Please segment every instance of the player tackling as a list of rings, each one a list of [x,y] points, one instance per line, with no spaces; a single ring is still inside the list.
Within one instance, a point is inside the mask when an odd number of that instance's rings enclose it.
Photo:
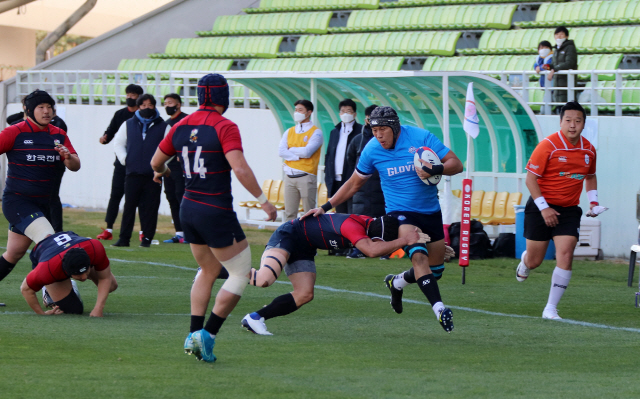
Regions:
[[[202,270],[191,288],[191,327],[184,345],[185,352],[208,362],[213,362],[217,359],[213,352],[216,335],[227,317],[239,301],[248,283],[248,274],[251,267],[250,249],[243,231],[233,210],[231,187],[231,170],[239,181],[258,201],[270,220],[275,220],[277,213],[275,207],[268,202],[244,156],[240,133],[236,124],[222,116],[229,106],[229,87],[225,78],[218,74],[209,74],[201,78],[197,88],[199,109],[183,119],[173,127],[160,144],[151,162],[154,171],[161,176],[170,172],[165,164],[176,152],[181,154],[181,163],[186,180],[185,192],[180,209],[180,219],[183,227],[185,240],[189,242],[193,256]],[[204,325],[205,314],[210,300],[212,287],[223,265],[230,275],[217,294],[214,306],[206,325]]]
[[[590,203],[590,210],[586,216],[594,217],[608,209],[599,205],[598,198],[596,172],[596,151],[592,144],[581,135],[585,125],[586,112],[578,102],[572,101],[561,108],[560,123],[561,130],[547,137],[539,143],[533,152],[526,167],[527,173],[526,184],[531,194],[525,208],[524,235],[526,239],[526,250],[522,254],[516,273],[517,280],[521,282],[529,277],[530,270],[538,267],[543,261],[550,239],[554,239],[557,265],[553,271],[548,301],[541,316],[546,319],[560,319],[557,312],[557,306],[571,280],[573,253],[579,238],[580,220],[583,212],[578,205],[584,183]]]
[[[325,205],[307,213],[304,217],[312,214],[318,216],[349,199],[358,191],[376,169],[379,173],[386,206],[386,212],[400,221],[399,236],[404,237],[417,229],[432,238],[430,244],[416,243],[405,247],[413,266],[409,273],[414,280],[406,280],[398,278],[398,285],[392,283],[392,305],[396,311],[397,306],[401,306],[402,287],[415,281],[430,303],[437,318],[444,330],[450,333],[453,329],[452,311],[443,304],[437,282],[444,269],[445,248],[442,216],[438,200],[436,186],[428,186],[420,180],[441,174],[452,175],[462,172],[463,166],[457,156],[429,131],[411,126],[401,126],[398,115],[392,107],[377,107],[370,115],[370,122],[375,140],[371,140],[364,148],[354,174]],[[414,164],[414,154],[418,147],[427,146],[441,159],[443,165],[432,165],[422,160],[423,169],[415,169]]]
[[[337,250],[355,247],[368,257],[376,257],[390,253],[404,246],[426,243],[430,237],[416,230],[398,238],[398,219],[388,216],[373,218],[367,216],[343,214],[327,214],[316,217],[308,217],[303,220],[298,219],[282,224],[272,235],[262,256],[260,270],[251,269],[249,284],[261,287],[267,287],[273,284],[283,270],[292,283],[293,292],[275,298],[270,304],[255,312],[246,315],[242,321],[242,326],[257,334],[264,335],[273,335],[266,329],[265,320],[290,314],[313,299],[316,274],[315,256],[317,249],[332,249]]]

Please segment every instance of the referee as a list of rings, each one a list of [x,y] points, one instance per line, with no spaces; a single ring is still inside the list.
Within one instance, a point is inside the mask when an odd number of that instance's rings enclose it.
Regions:
[[[539,267],[543,260],[551,238],[555,242],[557,264],[552,274],[551,285],[548,301],[542,315],[543,319],[561,319],[557,312],[557,306],[571,280],[573,253],[579,238],[580,223],[582,211],[579,205],[583,184],[585,185],[590,203],[590,210],[586,216],[594,217],[608,209],[599,206],[596,173],[596,151],[592,144],[581,135],[585,125],[586,112],[578,102],[572,101],[563,106],[560,113],[560,124],[561,130],[547,137],[538,144],[528,161],[526,183],[531,195],[525,207],[525,218],[524,235],[526,239],[526,247],[516,271],[516,279],[521,282],[529,277],[530,270]]]

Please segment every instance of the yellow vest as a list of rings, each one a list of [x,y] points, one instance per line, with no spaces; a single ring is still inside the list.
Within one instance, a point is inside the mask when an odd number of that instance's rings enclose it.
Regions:
[[[320,148],[309,158],[300,159],[297,161],[284,161],[286,165],[294,169],[306,172],[310,174],[317,175],[318,167],[320,159],[321,148]],[[289,148],[296,147],[306,147],[313,134],[318,128],[314,126],[305,133],[295,133],[295,127],[291,127],[287,132],[287,142]]]

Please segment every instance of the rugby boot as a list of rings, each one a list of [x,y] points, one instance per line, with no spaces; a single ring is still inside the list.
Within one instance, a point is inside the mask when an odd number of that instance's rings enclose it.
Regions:
[[[441,325],[446,332],[450,333],[454,328],[453,322],[452,319],[452,312],[449,308],[445,308],[440,311],[438,318],[438,320]]]
[[[189,333],[185,340],[184,345],[184,352],[188,355],[189,355],[193,354],[195,347],[194,343],[192,339],[192,333]]]
[[[403,306],[402,302],[403,290],[401,289],[396,289],[393,285],[393,281],[396,276],[394,274],[390,274],[385,277],[384,281],[386,286],[390,291],[391,295],[391,299],[390,303],[393,309],[397,314],[401,314],[403,311]]]
[[[193,354],[200,360],[211,363],[215,362],[217,358],[213,353],[213,349],[215,345],[215,338],[210,336],[209,332],[204,329],[202,329],[191,334],[194,345],[194,349]]]
[[[544,319],[559,320],[563,319],[558,315],[557,309],[549,308],[545,307],[543,311],[542,318]]]
[[[180,236],[177,235],[169,239],[163,241],[163,243],[184,243],[184,238]]]
[[[268,331],[266,326],[264,322],[264,318],[254,312],[255,313],[248,314],[241,320],[241,325],[249,331],[259,335],[274,335]]]

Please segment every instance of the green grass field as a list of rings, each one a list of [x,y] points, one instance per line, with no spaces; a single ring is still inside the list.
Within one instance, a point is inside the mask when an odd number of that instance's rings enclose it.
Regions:
[[[449,335],[442,330],[425,299],[415,286],[405,289],[405,311],[401,316],[392,312],[383,283],[384,275],[408,268],[407,259],[383,261],[375,259],[353,260],[319,255],[316,299],[292,315],[267,321],[272,337],[250,334],[240,327],[241,318],[289,290],[285,277],[268,289],[250,287],[219,333],[214,351],[219,361],[210,365],[183,354],[182,346],[189,327],[189,291],[196,267],[187,245],[163,244],[146,249],[135,246],[124,249],[106,247],[120,288],[109,297],[103,320],[87,317],[95,302],[96,288],[90,281],[79,284],[87,313],[83,316],[40,317],[31,312],[18,289],[30,267],[26,256],[0,285],[0,301],[8,305],[0,310],[0,398],[410,398],[639,398],[638,366],[640,357],[640,310],[633,305],[635,289],[627,288],[625,262],[575,262],[573,278],[558,310],[563,318],[593,324],[579,325],[540,319],[547,298],[553,264],[547,261],[523,284],[514,279],[515,260],[505,259],[473,261],[467,272],[467,285],[461,285],[461,269],[450,262],[439,285],[445,302],[454,308],[455,331]],[[97,234],[104,214],[65,210],[65,228],[87,236]],[[255,267],[270,231],[247,230]],[[162,218],[157,239],[167,239],[172,231],[167,218]],[[0,245],[6,245],[6,227],[0,234]]]

